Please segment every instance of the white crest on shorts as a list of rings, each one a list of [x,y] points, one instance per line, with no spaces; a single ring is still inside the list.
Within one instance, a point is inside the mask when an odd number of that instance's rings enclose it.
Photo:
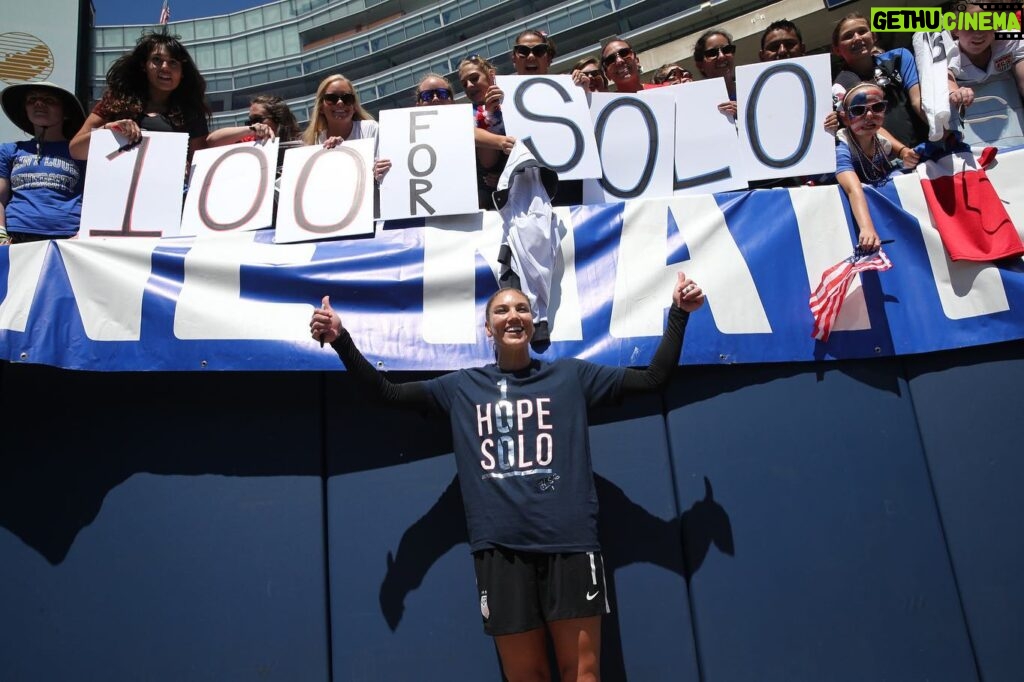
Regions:
[[[485,620],[489,619],[489,615],[490,615],[487,598],[487,591],[482,591],[480,599],[481,614]]]

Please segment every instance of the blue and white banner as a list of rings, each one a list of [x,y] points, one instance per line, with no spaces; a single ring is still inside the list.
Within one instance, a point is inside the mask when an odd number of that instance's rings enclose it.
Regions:
[[[299,244],[274,244],[272,230],[218,236],[71,240],[22,244],[0,249],[0,356],[8,360],[103,371],[178,370],[318,370],[342,368],[334,353],[310,339],[307,322],[325,293],[369,360],[388,370],[443,370],[483,363],[493,358],[482,328],[484,300],[496,289],[496,257],[503,233],[500,215],[489,212],[409,223],[385,223],[373,237]],[[868,273],[852,286],[828,343],[814,341],[808,299],[826,269],[851,254],[855,238],[847,200],[839,186],[747,191],[645,200],[556,210],[563,235],[551,305],[552,343],[544,358],[575,356],[615,365],[645,366],[658,344],[676,270],[683,270],[703,286],[708,304],[691,317],[685,342],[683,364],[783,362],[912,354],[1024,338],[1024,266],[1020,259],[994,264],[950,261],[931,222],[917,175],[907,174],[878,190],[866,188],[870,210],[894,268],[884,273]],[[1024,223],[1024,150],[1002,154],[989,175],[1019,231]]]

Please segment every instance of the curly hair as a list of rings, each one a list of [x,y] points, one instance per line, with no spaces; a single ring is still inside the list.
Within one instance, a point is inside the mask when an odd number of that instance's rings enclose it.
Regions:
[[[116,60],[106,73],[107,89],[101,100],[101,107],[114,118],[137,118],[145,113],[145,105],[149,97],[149,82],[147,76],[146,65],[153,51],[162,46],[166,48],[169,54],[181,63],[182,79],[178,86],[168,97],[166,116],[174,126],[184,128],[190,121],[200,118],[209,119],[211,112],[205,100],[206,82],[198,70],[185,47],[176,36],[160,33],[144,33],[138,40],[134,49]]]
[[[374,120],[373,116],[362,107],[356,89],[350,80],[341,74],[332,74],[323,79],[317,89],[313,107],[308,126],[302,134],[302,141],[308,145],[317,144],[319,133],[327,131],[327,123],[322,111],[323,96],[328,87],[334,82],[341,81],[347,84],[355,97],[353,120]]]
[[[280,96],[265,94],[260,94],[252,98],[250,104],[262,105],[268,113],[268,118],[275,123],[278,137],[282,143],[299,139],[300,133],[297,120],[285,101]]]

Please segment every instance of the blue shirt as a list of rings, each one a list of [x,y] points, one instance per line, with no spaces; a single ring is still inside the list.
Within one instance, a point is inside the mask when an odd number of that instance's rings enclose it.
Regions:
[[[86,163],[71,158],[67,141],[42,143],[37,153],[37,141],[31,140],[0,145],[0,177],[10,183],[11,198],[5,208],[7,230],[12,231],[60,237],[72,236],[79,231]]]

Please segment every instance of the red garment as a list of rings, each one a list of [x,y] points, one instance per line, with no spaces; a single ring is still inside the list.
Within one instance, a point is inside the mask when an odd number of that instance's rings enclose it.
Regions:
[[[984,169],[995,158],[996,148],[988,147],[976,160],[970,152],[959,152],[920,164],[918,170],[930,214],[951,259],[985,262],[1024,255],[1024,245]]]

